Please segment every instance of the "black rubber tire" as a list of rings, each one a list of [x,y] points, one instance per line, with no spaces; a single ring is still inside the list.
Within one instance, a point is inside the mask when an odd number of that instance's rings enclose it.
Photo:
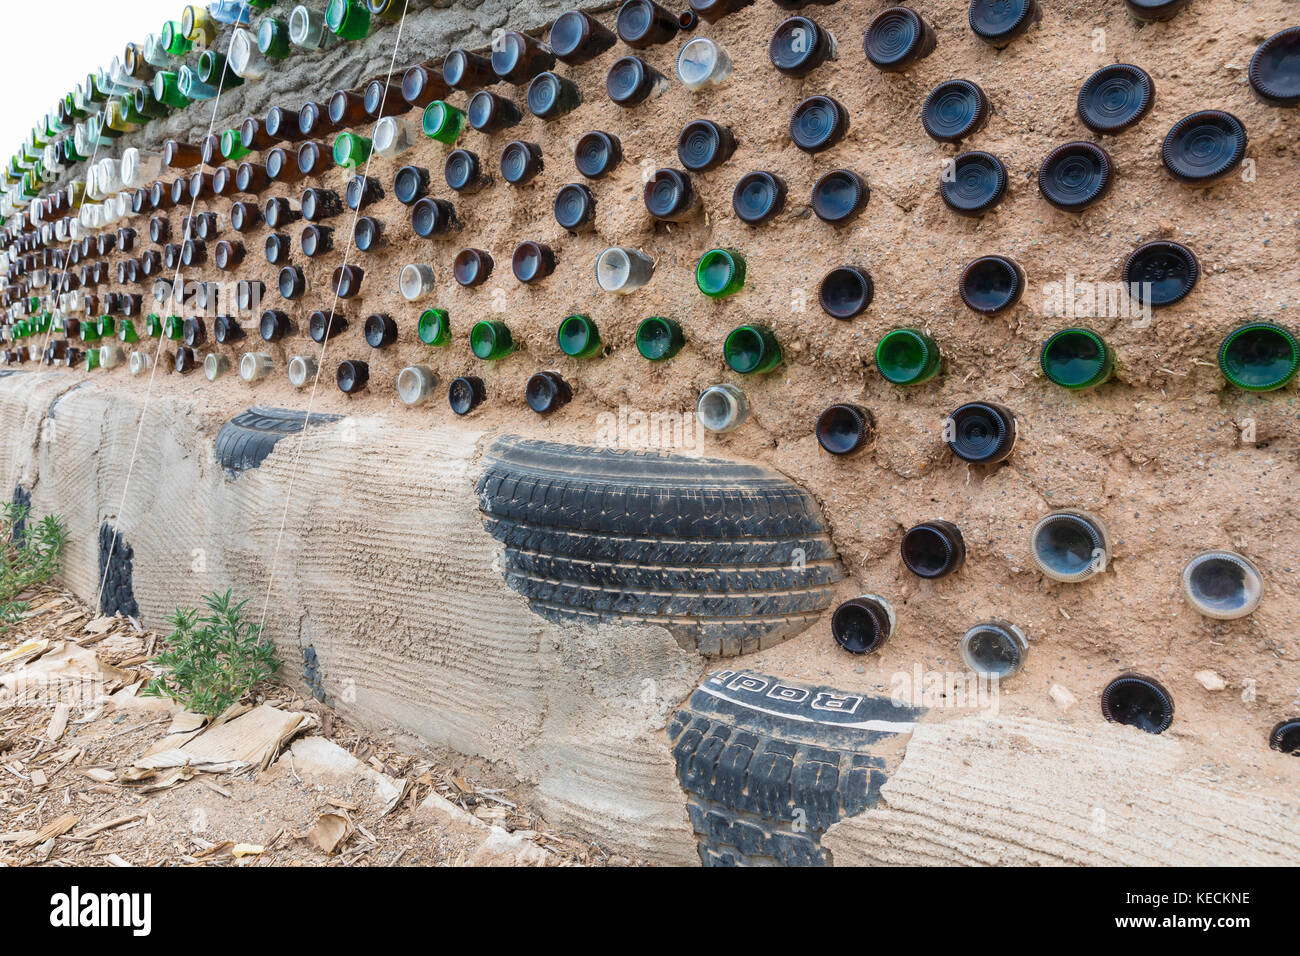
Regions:
[[[101,592],[99,596],[100,614],[110,616],[120,613],[126,616],[140,619],[140,613],[133,591],[133,549],[111,525],[104,523],[99,530],[99,577]]]
[[[271,453],[278,441],[288,435],[299,433],[304,429],[307,419],[306,411],[256,406],[236,416],[219,430],[214,443],[214,453],[219,463],[232,479],[244,471],[257,468]],[[340,421],[341,416],[313,413],[311,417],[312,426]]]
[[[902,754],[893,738],[909,732],[921,709],[894,706],[891,700],[790,681],[746,671],[724,670],[710,674],[666,727],[679,780],[688,797],[688,813],[698,841],[701,860],[707,866],[824,866],[833,863],[820,840],[831,824],[877,805],[881,788]]]
[[[60,392],[52,398],[47,410],[47,414],[49,418],[54,419],[56,407],[60,402],[74,391],[84,386],[89,384],[89,380],[81,380]]]
[[[17,548],[25,547],[26,528],[31,509],[31,494],[22,484],[15,486],[12,499],[15,515],[11,530],[11,541]]]
[[[488,532],[504,544],[503,569],[508,585],[528,598],[533,611],[553,621],[655,623],[666,626],[681,644],[709,656],[731,656],[769,647],[804,630],[831,604],[833,585],[844,576],[814,499],[783,476],[766,468],[721,460],[568,445],[509,436],[496,440],[485,453],[486,467],[476,487]]]

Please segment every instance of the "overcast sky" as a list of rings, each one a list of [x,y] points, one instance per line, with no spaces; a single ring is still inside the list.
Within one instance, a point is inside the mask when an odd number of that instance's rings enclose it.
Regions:
[[[0,59],[0,88],[7,91],[5,108],[0,111],[0,164],[15,153],[32,127],[54,106],[60,96],[72,90],[91,71],[108,64],[123,51],[128,42],[142,40],[149,33],[158,32],[167,19],[178,19],[185,5],[181,0],[128,0],[118,3],[107,3],[102,0],[59,0],[55,3],[6,1],[4,7],[7,55]]]

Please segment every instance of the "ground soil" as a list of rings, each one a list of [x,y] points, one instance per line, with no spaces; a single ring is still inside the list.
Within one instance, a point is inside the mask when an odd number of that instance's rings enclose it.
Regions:
[[[552,831],[500,774],[482,762],[364,733],[323,705],[274,680],[258,686],[244,701],[313,715],[318,723],[307,734],[324,738],[360,762],[353,770],[335,773],[285,752],[265,771],[253,766],[230,773],[199,773],[161,789],[150,790],[158,778],[130,781],[132,764],[164,737],[180,709],[167,701],[129,697],[137,682],[156,673],[147,660],[166,636],[140,629],[130,619],[98,617],[65,590],[43,586],[27,596],[33,612],[0,637],[0,655],[32,641],[67,642],[94,650],[98,660],[124,674],[118,702],[73,707],[63,734],[51,740],[52,708],[46,704],[0,705],[0,865],[70,865],[409,866],[506,865],[543,860],[549,865],[606,865],[632,862]],[[325,853],[308,838],[314,823],[322,813],[346,813],[353,831],[334,853]],[[412,784],[389,812],[374,795],[373,772]],[[70,815],[77,820],[64,834],[34,843],[27,835]],[[509,854],[483,848],[494,826],[514,836]],[[420,806],[432,793],[458,808],[451,813]],[[12,671],[18,662],[0,664],[0,674]],[[244,856],[242,845],[261,848]],[[530,850],[517,860],[519,846]]]

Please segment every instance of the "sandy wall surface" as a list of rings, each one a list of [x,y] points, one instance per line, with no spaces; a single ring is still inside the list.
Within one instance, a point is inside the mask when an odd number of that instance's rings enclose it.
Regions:
[[[436,434],[357,416],[282,442],[260,467],[231,480],[212,456],[213,433],[232,409],[212,408],[195,396],[164,399],[151,409],[160,425],[142,436],[135,458],[140,496],[121,504],[125,473],[114,465],[114,450],[134,443],[141,404],[117,391],[58,372],[0,377],[0,426],[11,439],[0,458],[4,479],[29,489],[37,513],[58,512],[70,534],[63,577],[76,592],[91,598],[99,585],[97,528],[107,520],[134,550],[134,588],[144,621],[157,625],[174,607],[226,586],[251,597],[250,614],[265,619],[291,679],[298,680],[303,649],[315,650],[326,702],[366,725],[481,758],[529,785],[551,824],[625,854],[659,863],[689,863],[697,858],[664,729],[667,717],[699,681],[706,664],[657,627],[558,627],[535,616],[501,581],[494,543],[483,531],[472,501],[479,430],[462,426]],[[1084,720],[1063,722],[986,713],[963,717],[940,706],[926,715],[882,792],[883,805],[833,826],[823,841],[836,865],[941,863],[980,864],[1265,864],[1300,860],[1294,791],[1284,774],[1294,763],[1275,754],[1276,780],[1227,766],[1203,742]],[[272,586],[268,581],[286,499],[290,504]],[[839,686],[862,688],[864,681],[838,674]]]
[[[1296,387],[1257,397],[1226,389],[1213,362],[1219,341],[1237,322],[1257,316],[1296,327],[1300,232],[1292,185],[1300,114],[1256,104],[1244,79],[1245,64],[1262,39],[1297,20],[1283,0],[1192,4],[1171,23],[1138,27],[1111,1],[1046,6],[1041,26],[1001,54],[979,43],[966,27],[964,3],[914,3],[938,29],[939,52],[902,77],[877,74],[863,60],[860,35],[877,5],[848,0],[809,12],[839,38],[840,57],[802,81],[778,77],[766,60],[767,37],[786,13],[763,2],[696,34],[717,38],[737,62],[733,79],[713,92],[692,94],[676,84],[651,104],[625,112],[604,99],[602,77],[622,47],[567,73],[587,99],[576,113],[548,125],[529,117],[511,133],[463,138],[495,173],[500,146],[515,135],[541,144],[547,167],[521,190],[502,183],[455,203],[466,228],[451,242],[417,242],[390,190],[395,163],[376,159],[370,171],[391,192],[371,213],[389,223],[387,252],[350,258],[368,270],[361,298],[341,306],[352,327],[328,346],[315,411],[348,412],[377,434],[419,435],[456,460],[469,439],[442,402],[416,411],[400,406],[390,385],[401,366],[424,361],[445,380],[470,371],[485,377],[490,397],[471,430],[591,442],[602,415],[623,405],[649,412],[690,409],[700,388],[724,379],[744,385],[755,416],[731,436],[708,438],[707,453],[768,462],[817,494],[852,577],[840,594],[884,593],[898,609],[899,633],[880,655],[855,659],[834,647],[826,619],[790,643],[745,659],[745,667],[841,687],[887,692],[896,673],[961,671],[956,642],[971,623],[997,615],[1023,626],[1033,643],[1027,669],[1001,688],[1000,712],[1088,734],[1104,730],[1097,697],[1109,678],[1130,667],[1158,677],[1173,693],[1178,711],[1167,737],[1224,786],[1293,797],[1300,767],[1265,748],[1265,733],[1280,718],[1300,711],[1300,560],[1294,492],[1300,432]],[[1119,352],[1115,380],[1090,394],[1072,395],[1045,383],[1036,369],[1040,342],[1067,321],[1044,315],[1042,285],[1067,276],[1115,281],[1130,250],[1159,236],[1188,244],[1205,272],[1195,292],[1142,329],[1123,319],[1088,319]],[[1039,161],[1057,144],[1091,136],[1073,113],[1078,87],[1094,69],[1115,61],[1140,64],[1156,81],[1156,106],[1137,128],[1104,142],[1119,170],[1113,193],[1095,209],[1075,217],[1047,206],[1033,183]],[[918,113],[927,90],[954,76],[978,81],[996,108],[988,127],[967,144],[999,154],[1012,173],[1010,199],[978,223],[953,216],[936,195],[940,163],[956,151],[926,138]],[[294,478],[288,530],[337,535],[339,554],[287,553],[304,581],[338,576],[337,560],[364,574],[351,534],[407,534],[410,524],[359,526],[343,489],[379,502],[410,478],[373,451],[374,478],[345,487],[329,471],[323,436],[319,457]],[[1159,165],[1159,143],[1174,121],[1197,108],[1229,109],[1246,124],[1257,178],[1198,191],[1173,183]],[[642,171],[673,164],[677,130],[699,116],[731,125],[741,145],[721,169],[694,177],[707,214],[686,225],[653,225],[640,202]],[[1108,522],[1114,551],[1109,572],[1084,585],[1051,584],[1031,569],[1026,536],[1039,516],[1057,507],[1088,508]],[[272,348],[277,376],[257,386],[160,375],[146,417],[146,439],[166,446],[171,402],[197,402],[213,422],[251,404],[306,406],[281,378],[287,355],[321,351],[304,336]],[[1218,547],[1241,550],[1266,576],[1265,602],[1252,617],[1230,623],[1200,618],[1183,603],[1177,576],[1191,554]],[[1014,456],[1000,468],[968,468],[949,455],[938,434],[945,413],[974,398],[1001,400],[1017,412],[1022,435]],[[555,190],[577,177],[570,154],[578,134],[600,128],[620,135],[627,162],[598,184],[595,234],[564,236],[550,213]],[[880,380],[870,357],[881,334],[902,324],[926,327],[946,353],[944,376],[906,394]],[[940,516],[961,525],[970,554],[963,572],[934,584],[909,576],[897,558],[898,536],[914,522]],[[984,319],[962,307],[955,288],[965,262],[985,252],[1011,255],[1026,269],[1030,291],[1007,315]],[[810,435],[815,416],[830,401],[855,400],[874,411],[879,435],[871,451],[848,461],[829,460]],[[794,104],[811,93],[833,93],[853,116],[847,140],[816,159],[797,151],[784,130]],[[865,175],[873,195],[856,225],[836,231],[810,214],[806,199],[817,176],[842,165]],[[774,327],[788,363],[759,382],[726,372],[719,351],[727,330],[752,319]],[[657,258],[656,277],[645,290],[620,300],[598,294],[591,273],[596,252],[610,243],[638,246]],[[837,323],[816,306],[819,277],[842,262],[866,266],[875,278],[876,300],[861,319]],[[765,168],[783,175],[791,191],[784,214],[756,230],[730,213],[731,188],[745,171]],[[720,304],[703,299],[690,278],[699,253],[724,244],[745,252],[751,278],[744,293]],[[657,367],[640,360],[631,341],[638,320],[654,313],[678,318],[690,341],[679,358]],[[522,404],[523,382],[538,368],[558,368],[577,390],[573,405],[542,421]],[[594,317],[611,353],[585,363],[562,357],[553,337],[560,319],[578,309]],[[525,349],[490,368],[469,354],[467,327],[487,316],[507,320]],[[509,250],[523,238],[552,243],[561,259],[556,273],[533,289],[508,275]],[[112,428],[80,449],[119,494],[133,426]],[[451,281],[451,259],[465,245],[491,250],[499,265],[489,285],[465,291]],[[268,516],[261,514],[257,536],[225,569],[255,592],[266,589]],[[395,276],[404,262],[430,262],[439,277],[436,296],[413,307],[396,294]],[[168,528],[144,491],[132,491],[120,519],[134,545]],[[415,318],[426,304],[450,309],[455,340],[449,349],[431,352],[416,341]],[[344,357],[371,362],[372,388],[349,400],[332,387],[333,367]],[[399,344],[376,354],[361,341],[360,319],[387,310],[400,324]],[[343,256],[339,249],[329,261],[306,266],[314,290],[293,317],[331,306],[324,279]],[[446,147],[425,140],[400,160],[430,167],[437,188]],[[141,397],[147,386],[121,369],[94,375],[114,395]],[[539,636],[493,672],[534,671],[546,642]],[[378,647],[411,654],[414,631],[390,618]],[[444,738],[483,743],[506,707],[479,728],[438,729]],[[212,530],[225,538],[230,507],[215,473]],[[250,233],[248,277],[275,278],[258,255],[265,229]],[[384,619],[379,595],[347,610],[348,620]],[[1053,683],[1070,688],[1080,704],[1061,713],[1046,695]],[[1205,668],[1223,675],[1228,690],[1210,693],[1192,677]],[[676,43],[642,54],[669,75]],[[194,445],[168,465],[211,470]],[[263,510],[279,514],[284,488],[267,480]],[[477,610],[479,578],[448,593]],[[499,732],[539,719],[526,708]],[[133,483],[161,480],[145,468]],[[429,542],[429,561],[449,560]],[[275,455],[261,471],[288,467]],[[1240,440],[1249,421],[1257,440]]]
[[[835,824],[824,839],[838,865],[981,865],[1204,866],[1293,865],[1300,853],[1295,800],[1254,798],[1238,792],[1215,775],[1198,769],[1194,756],[1176,741],[1110,725],[1086,729],[1068,728],[1031,718],[967,719],[920,726],[910,740],[905,761],[882,789],[885,807]]]

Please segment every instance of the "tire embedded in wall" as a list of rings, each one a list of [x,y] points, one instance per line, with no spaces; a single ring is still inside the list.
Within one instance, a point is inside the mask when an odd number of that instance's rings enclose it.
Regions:
[[[507,584],[527,598],[533,611],[552,621],[594,624],[605,621],[664,625],[684,647],[711,656],[732,656],[768,647],[803,631],[831,604],[833,585],[844,576],[815,501],[808,493],[771,469],[722,460],[569,445],[510,436],[497,439],[484,454],[488,465],[476,487],[488,531],[505,545],[503,567]]]
[[[800,683],[746,671],[722,670],[711,673],[670,721],[667,730],[680,784],[687,793],[689,817],[697,836],[701,861],[709,866],[823,866],[833,862],[820,842],[827,829],[838,820],[863,812],[879,803],[881,787],[901,757],[903,735],[909,735],[922,708],[896,707],[891,700]]]
[[[304,682],[310,689],[314,698],[322,703],[326,703],[326,696],[321,669],[320,661],[314,646],[302,647],[302,678]]]
[[[221,427],[215,440],[214,453],[220,465],[233,480],[244,471],[257,468],[271,453],[278,441],[286,436],[303,431],[307,423],[307,412],[297,410],[256,406],[239,414]],[[341,416],[313,413],[309,419],[312,426],[340,421]]]
[[[133,591],[132,575],[134,550],[110,524],[102,524],[99,533],[99,580],[101,584],[99,599],[99,613],[105,616],[112,616],[120,612],[124,616],[139,619],[140,613]]]
[[[26,512],[21,519],[16,518],[12,524],[11,533],[11,541],[19,548],[24,546],[26,532],[27,518],[30,512],[31,502],[31,496],[27,489],[20,485],[16,485],[12,497],[12,504],[15,510],[22,509]]]
[[[60,402],[70,394],[88,383],[84,379],[61,391],[52,398],[48,407],[47,412],[48,419],[56,419],[56,408]]]

